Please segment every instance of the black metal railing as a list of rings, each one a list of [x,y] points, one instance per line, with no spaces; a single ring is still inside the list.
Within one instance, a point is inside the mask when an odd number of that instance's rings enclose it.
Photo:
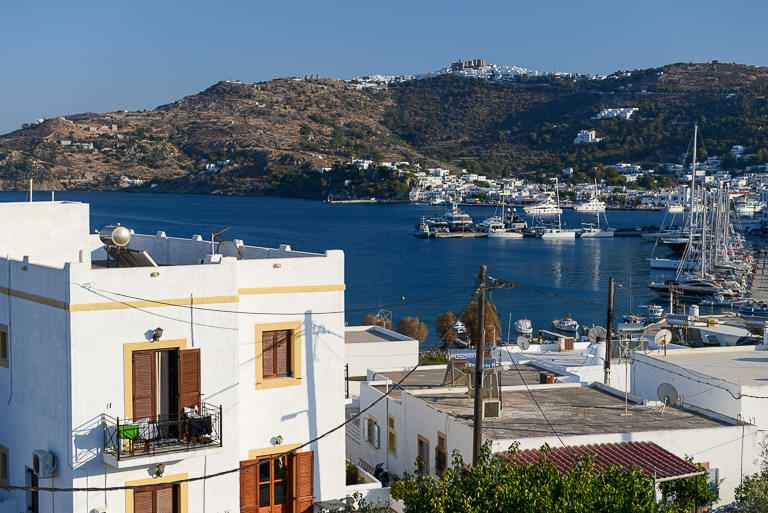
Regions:
[[[104,426],[104,451],[119,460],[135,457],[187,451],[203,448],[222,447],[222,408],[202,402],[200,408],[193,412],[167,415],[150,418],[135,419],[115,418],[103,414]]]

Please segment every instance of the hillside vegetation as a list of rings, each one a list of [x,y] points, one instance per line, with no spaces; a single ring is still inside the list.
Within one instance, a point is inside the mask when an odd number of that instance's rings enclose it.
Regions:
[[[452,76],[440,76],[397,84],[382,90],[358,90],[344,81],[279,79],[261,83],[220,82],[203,91],[150,111],[73,114],[0,136],[0,188],[24,188],[30,177],[46,188],[114,189],[137,183],[127,179],[140,179],[157,191],[284,194],[320,198],[329,192],[402,197],[408,188],[407,178],[354,172],[342,165],[357,157],[380,161],[400,161],[474,171],[493,176],[552,173],[568,165],[584,170],[597,164],[630,161],[646,163],[680,162],[690,140],[692,122],[701,124],[704,141],[703,155],[725,153],[732,144],[745,144],[750,152],[768,156],[768,68],[734,64],[673,64],[660,68],[617,73],[602,79],[543,76],[502,83]],[[605,107],[639,107],[631,120],[592,120],[593,115]],[[604,140],[592,145],[573,145],[574,134],[583,129],[595,129]],[[340,172],[318,172],[335,166]],[[343,191],[351,183],[357,191]]]

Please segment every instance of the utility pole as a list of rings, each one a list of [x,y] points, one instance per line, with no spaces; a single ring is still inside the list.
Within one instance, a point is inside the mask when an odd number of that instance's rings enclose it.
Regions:
[[[606,331],[606,343],[604,363],[604,382],[606,385],[610,384],[610,372],[612,336],[613,328],[614,306],[614,277],[609,277],[608,294],[607,322]]]
[[[478,276],[479,286],[479,297],[478,301],[479,313],[478,318],[480,326],[479,332],[480,336],[476,343],[476,348],[474,386],[474,420],[473,443],[473,454],[472,459],[473,465],[477,465],[479,458],[482,445],[483,416],[482,385],[484,369],[485,338],[486,288],[487,266],[482,265]]]

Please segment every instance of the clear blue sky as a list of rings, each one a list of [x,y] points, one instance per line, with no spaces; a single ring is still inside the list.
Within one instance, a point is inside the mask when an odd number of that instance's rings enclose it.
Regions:
[[[177,1],[173,0],[87,1],[9,0],[0,2],[0,134],[16,128],[26,120],[85,111],[150,108],[202,90],[215,81],[227,78],[251,81],[311,73],[344,78],[370,73],[418,73],[436,69],[457,58],[482,57],[499,64],[510,64],[548,71],[556,70],[606,74],[620,68],[641,68],[682,61],[721,61],[768,65],[768,44],[765,32],[768,19],[768,0],[642,0],[475,0],[471,1],[393,0],[306,0]]]

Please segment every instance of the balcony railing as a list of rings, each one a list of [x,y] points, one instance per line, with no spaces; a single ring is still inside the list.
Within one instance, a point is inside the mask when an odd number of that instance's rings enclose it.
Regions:
[[[222,447],[222,408],[202,402],[199,411],[140,419],[113,418],[104,414],[104,451],[119,461],[130,458],[188,451],[204,448]]]

